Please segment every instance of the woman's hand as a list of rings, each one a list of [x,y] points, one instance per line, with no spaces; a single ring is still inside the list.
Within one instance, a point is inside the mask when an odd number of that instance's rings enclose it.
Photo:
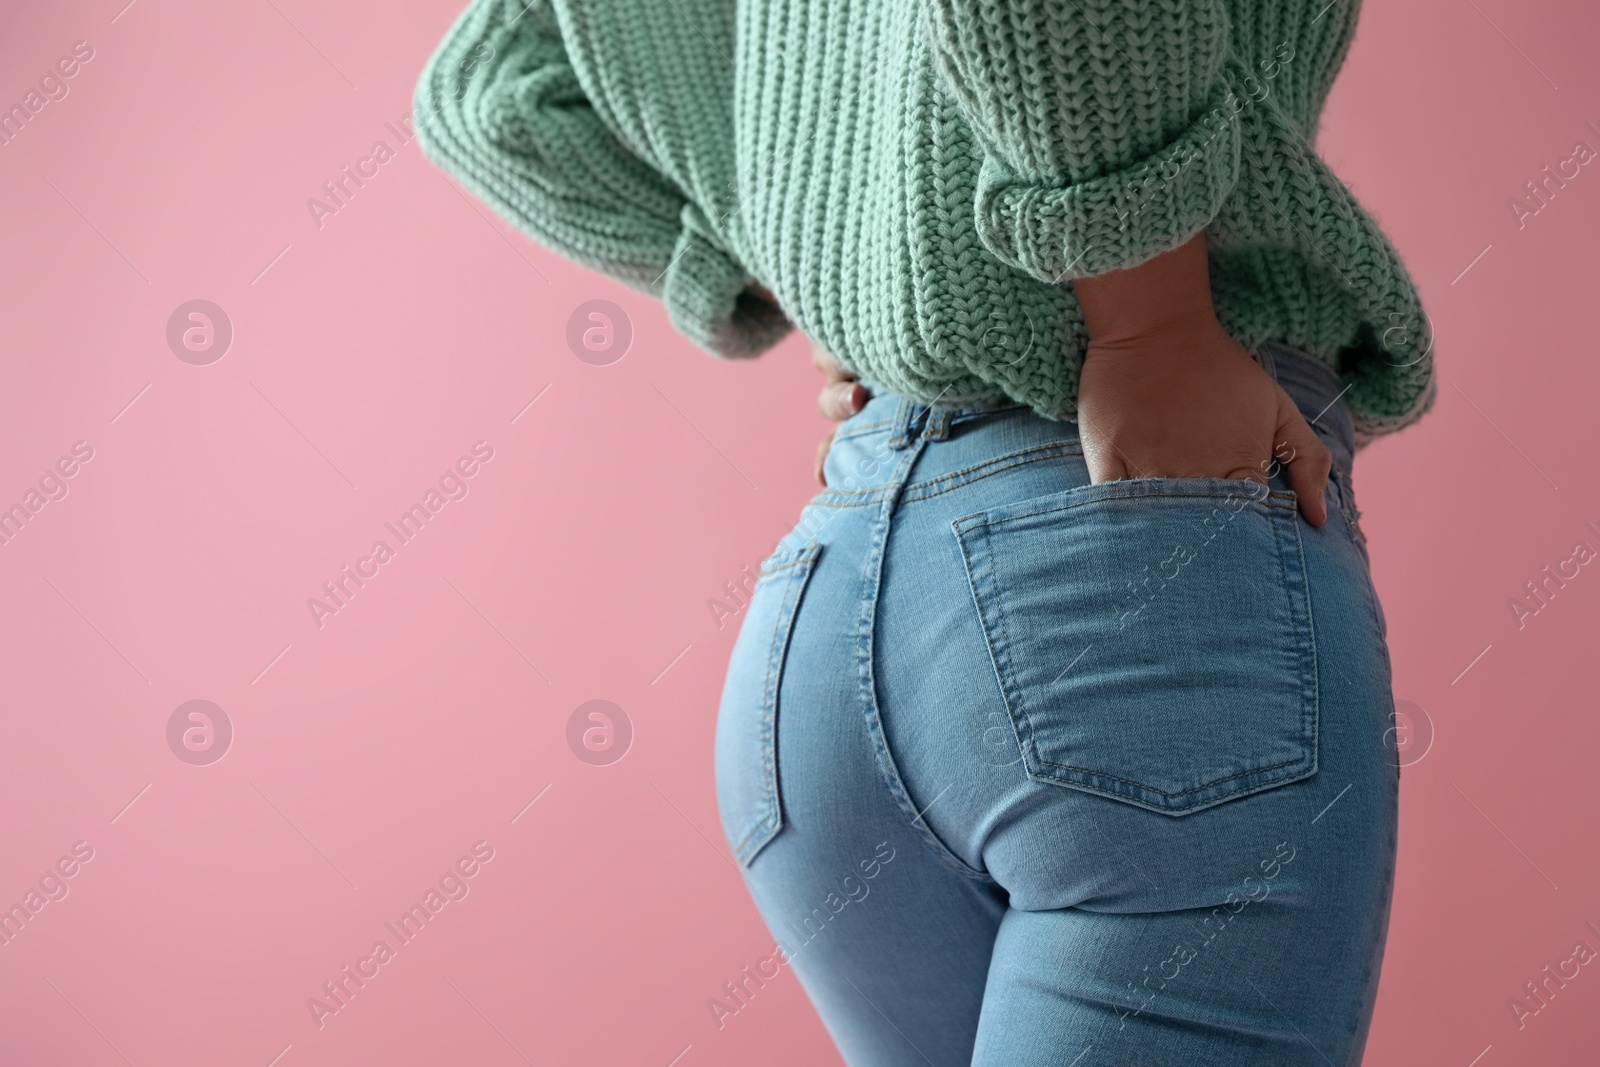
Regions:
[[[831,353],[814,344],[811,361],[825,377],[825,383],[818,397],[819,407],[826,418],[841,423],[862,409],[870,398],[870,391],[858,383],[854,374],[843,369]],[[819,445],[815,462],[815,475],[821,485],[826,486],[825,461],[831,446],[835,431],[830,430]]]
[[[836,422],[842,422],[861,410],[870,398],[871,392],[857,383],[856,375],[845,370],[829,352],[813,342],[812,362],[824,376],[825,382],[818,399],[820,409],[825,417]],[[815,457],[815,475],[819,483],[826,487],[825,462],[832,443],[835,431],[830,430],[820,443]],[[759,284],[748,287],[755,296],[777,305],[777,299],[767,288]]]
[[[1315,527],[1326,522],[1325,491],[1332,458],[1283,389],[1220,326],[1211,307],[1203,234],[1184,246],[1132,269],[1073,281],[1091,335],[1079,386],[1079,430],[1092,483],[1138,477],[1249,479],[1263,483],[1283,463],[1305,519]]]
[[[1137,477],[1249,479],[1265,483],[1279,464],[1287,464],[1287,478],[1297,494],[1301,513],[1313,527],[1326,521],[1324,494],[1332,458],[1285,391],[1214,320],[1172,324],[1142,336],[1090,343],[1079,387],[1080,433],[1092,483]]]

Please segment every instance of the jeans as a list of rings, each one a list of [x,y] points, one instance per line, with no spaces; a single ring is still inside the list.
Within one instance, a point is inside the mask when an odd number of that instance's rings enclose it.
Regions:
[[[935,408],[880,394],[839,429],[826,463],[828,482],[760,570],[731,659],[715,737],[719,811],[728,842],[774,940],[770,952],[712,1007],[724,1026],[790,967],[851,1067],[1057,1067],[1357,1065],[1367,1036],[1389,915],[1397,835],[1398,770],[1385,628],[1351,491],[1352,428],[1336,376],[1303,352],[1269,345],[1258,358],[1293,398],[1335,458],[1323,528],[1304,523],[1280,469],[1266,485],[1239,480],[1146,478],[1090,485],[1075,423],[1047,421],[1023,408]]]

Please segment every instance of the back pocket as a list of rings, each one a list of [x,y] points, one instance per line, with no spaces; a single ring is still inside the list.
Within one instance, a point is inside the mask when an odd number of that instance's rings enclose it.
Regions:
[[[777,721],[780,684],[793,621],[821,546],[815,542],[798,548],[781,548],[763,563],[732,653],[723,691],[716,729],[715,756],[719,813],[729,845],[739,862],[747,866],[781,828],[783,819],[777,762]]]
[[[953,524],[1002,694],[1030,777],[1110,797],[1165,814],[1180,815],[1314,775],[1317,767],[1317,672],[1308,587],[1294,495],[1240,480],[1156,478],[1088,485],[959,519]]]

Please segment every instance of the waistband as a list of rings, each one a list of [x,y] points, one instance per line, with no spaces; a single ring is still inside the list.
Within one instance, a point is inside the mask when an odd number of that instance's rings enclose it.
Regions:
[[[1326,363],[1301,349],[1275,342],[1264,343],[1254,355],[1260,364],[1295,401],[1302,414],[1334,452],[1336,459],[1347,465],[1355,451],[1354,427],[1350,410],[1342,399],[1349,388]],[[861,426],[888,424],[890,428],[889,448],[902,451],[924,433],[928,441],[947,440],[956,426],[975,419],[984,419],[1012,413],[1032,413],[1024,404],[976,406],[945,405],[917,401],[890,393],[877,393],[854,418]]]

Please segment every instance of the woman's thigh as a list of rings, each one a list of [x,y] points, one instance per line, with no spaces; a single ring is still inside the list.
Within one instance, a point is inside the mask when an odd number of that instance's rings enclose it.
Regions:
[[[960,484],[909,488],[891,527],[878,606],[874,673],[884,738],[913,805],[927,806],[926,827],[961,863],[993,879],[1009,899],[989,971],[974,1062],[980,1064],[1145,1064],[1342,1064],[1359,1059],[1375,989],[1393,874],[1397,798],[1387,652],[1364,561],[1333,495],[1327,526],[1316,531],[1294,515],[1292,501],[1238,485],[1166,481],[1090,487],[1081,457],[1065,455]],[[921,462],[944,470],[959,467],[959,450],[986,451],[972,436]]]
[[[968,1064],[976,1036],[991,952],[1005,905],[990,883],[966,874],[939,851],[908,803],[873,724],[862,657],[872,604],[862,590],[871,563],[878,510],[867,506],[812,510],[763,568],[735,647],[719,715],[717,750],[718,793],[723,825],[743,876],[774,941],[755,981],[742,977],[714,1013],[728,1027],[747,1011],[759,1015],[764,986],[787,968],[798,978],[847,1062],[856,1067]]]

